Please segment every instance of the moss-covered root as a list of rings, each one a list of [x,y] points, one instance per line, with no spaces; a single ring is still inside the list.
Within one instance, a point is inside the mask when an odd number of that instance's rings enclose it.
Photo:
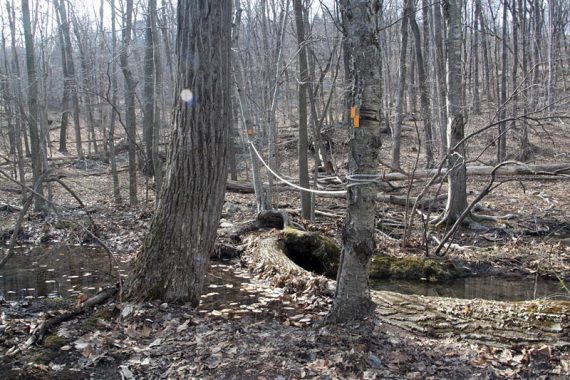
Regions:
[[[458,277],[458,272],[454,267],[431,259],[410,256],[399,258],[383,255],[376,255],[372,260],[370,278],[379,280],[392,278],[396,279],[415,280],[427,280],[435,282],[449,280]]]
[[[335,276],[338,269],[340,257],[340,248],[333,239],[318,233],[301,231],[288,227],[283,230],[282,238],[285,248],[285,252],[288,257],[297,264],[305,269],[328,276]]]

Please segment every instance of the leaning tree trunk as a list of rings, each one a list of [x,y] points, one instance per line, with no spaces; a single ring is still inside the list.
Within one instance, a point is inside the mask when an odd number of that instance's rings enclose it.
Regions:
[[[172,134],[166,174],[150,231],[135,262],[135,268],[127,289],[128,295],[135,299],[161,299],[167,302],[199,304],[210,254],[213,249],[224,197],[227,172],[227,160],[231,113],[230,60],[231,2],[181,1],[178,5],[177,54],[178,60],[178,79],[176,88],[175,129]]]
[[[463,143],[457,145],[464,137],[465,119],[461,101],[462,87],[462,68],[461,45],[462,41],[461,22],[461,0],[445,0],[444,5],[447,21],[447,54],[448,90],[447,94],[448,114],[447,137],[449,150],[448,165],[450,171],[448,185],[448,200],[442,221],[453,223],[460,216],[467,206],[465,147]]]
[[[375,25],[381,10],[382,1],[350,0],[342,0],[341,6],[348,45],[351,53],[353,85],[352,91],[353,111],[353,127],[350,131],[349,150],[349,176],[372,176],[378,173],[379,165],[379,150],[381,146],[380,134],[382,122],[382,81],[380,57],[380,47],[377,39]],[[374,253],[375,207],[376,185],[372,183],[356,183],[348,188],[347,196],[348,204],[347,215],[342,234],[343,249],[334,303],[327,320],[337,322],[364,318],[373,311],[374,305],[370,297],[368,275],[370,260]]]

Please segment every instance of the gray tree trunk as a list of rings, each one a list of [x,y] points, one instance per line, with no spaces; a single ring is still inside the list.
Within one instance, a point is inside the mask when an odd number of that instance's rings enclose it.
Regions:
[[[231,94],[230,59],[231,37],[231,2],[181,1],[178,6],[177,56],[178,60],[174,130],[171,140],[164,186],[161,190],[157,210],[142,249],[135,261],[135,268],[127,287],[128,296],[135,299],[158,299],[174,303],[190,302],[194,307],[199,304],[210,254],[213,248],[223,203],[227,173],[227,159],[231,114]]]
[[[428,82],[426,73],[426,69],[422,49],[422,43],[419,28],[414,14],[409,19],[412,32],[414,36],[414,42],[416,57],[416,62],[420,92],[420,100],[421,112],[424,130],[424,142],[426,161],[426,168],[430,168],[433,167],[433,142],[432,131],[431,114],[429,96]]]
[[[118,99],[118,89],[117,66],[116,60],[113,58],[111,65],[110,83],[111,91],[111,100],[112,106],[108,136],[108,143],[111,166],[111,171],[113,182],[113,195],[115,204],[122,204],[122,199],[120,189],[119,179],[117,171],[114,136],[115,136],[115,126],[117,115],[116,107]],[[116,19],[115,0],[111,0],[111,48],[112,56],[116,58],[117,52]]]
[[[434,43],[436,52],[436,64],[439,98],[440,137],[442,153],[446,152],[448,148],[447,133],[447,122],[448,118],[447,111],[447,93],[446,54],[444,46],[444,38],[442,34],[445,25],[442,19],[441,10],[441,4],[434,4],[434,31],[435,39]]]
[[[63,47],[65,54],[65,66],[67,70],[67,76],[65,79],[68,83],[69,92],[73,113],[76,148],[78,158],[83,159],[84,155],[82,144],[81,128],[80,124],[79,103],[77,84],[77,80],[75,72],[75,66],[73,60],[72,48],[70,29],[70,25],[64,0],[53,0],[56,9],[59,15],[60,25],[64,43]]]
[[[403,116],[403,111],[404,93],[406,80],[407,70],[408,33],[409,20],[412,9],[412,5],[411,0],[405,0],[404,4],[404,8],[402,12],[401,39],[401,45],[399,65],[399,76],[396,103],[396,118],[393,130],[392,161],[391,166],[395,169],[400,169],[401,167],[400,159],[401,153],[401,135]]]
[[[245,88],[241,62],[238,51],[239,30],[241,22],[241,17],[242,9],[240,4],[240,0],[234,0],[235,14],[232,30],[233,62],[233,72],[238,93],[239,107],[241,112],[243,125],[247,135],[251,142],[248,146],[248,150],[252,166],[252,173],[256,199],[257,212],[267,209],[266,197],[261,180],[260,173],[260,165],[259,161],[251,144],[256,143],[254,135],[254,131],[249,104],[244,92]]]
[[[381,145],[380,133],[382,124],[382,84],[381,65],[378,61],[381,55],[375,27],[382,5],[381,1],[355,0],[342,0],[340,3],[348,46],[350,50],[353,83],[352,92],[355,115],[350,133],[349,148],[349,175],[374,175],[379,173],[379,152]],[[340,267],[337,278],[337,287],[333,306],[326,319],[331,322],[341,322],[354,319],[363,319],[373,311],[374,305],[370,297],[368,276],[370,261],[375,249],[375,198],[377,189],[374,183],[349,187],[347,195],[348,207],[342,234],[343,247]]]
[[[473,93],[472,103],[473,115],[481,115],[480,87],[480,83],[479,58],[479,37],[480,33],[479,28],[479,19],[478,17],[479,11],[475,10],[475,15],[473,20],[474,24],[473,38],[474,38],[472,50],[473,52],[473,67],[474,71],[473,76],[473,86],[472,95]],[[477,0],[475,3],[475,8],[480,7],[480,4]]]
[[[299,132],[298,147],[299,173],[299,185],[305,188],[309,188],[308,158],[308,142],[307,119],[307,91],[309,78],[307,56],[305,45],[305,38],[302,0],[293,0],[297,38],[299,53],[299,60],[300,82],[298,88],[298,105],[299,123],[298,128]],[[311,219],[311,196],[309,192],[301,191],[301,216],[306,219]]]
[[[125,99],[125,120],[128,143],[129,173],[129,204],[134,205],[138,204],[137,193],[137,178],[136,155],[136,143],[137,139],[136,126],[135,99],[135,95],[136,81],[130,68],[128,60],[131,42],[133,5],[134,0],[127,0],[123,18],[124,22],[122,35],[123,39],[120,54],[120,65],[125,81],[124,97]]]
[[[33,182],[36,183],[45,170],[42,158],[42,150],[41,145],[45,142],[41,140],[39,130],[39,122],[40,112],[38,79],[36,73],[34,51],[34,41],[32,33],[29,6],[28,0],[22,0],[21,4],[22,8],[22,20],[23,24],[26,56],[26,63],[28,79],[28,106],[29,110],[28,119],[28,123],[30,134],[30,144],[32,159]],[[39,195],[34,195],[34,211],[39,212],[44,211],[45,207],[45,202],[43,198],[43,184],[39,181],[36,192]]]
[[[154,55],[155,55],[153,39],[153,25],[156,15],[156,0],[148,0],[148,6],[146,18],[145,41],[144,68],[144,103],[143,126],[143,137],[145,149],[145,161],[143,167],[143,172],[149,176],[153,176],[154,172],[153,153],[152,155],[153,145],[153,130],[155,118],[156,93],[155,84]]]
[[[466,167],[465,148],[464,144],[457,145],[464,137],[465,117],[461,102],[461,98],[463,82],[462,73],[462,49],[461,10],[462,0],[444,0],[444,6],[447,23],[447,49],[448,97],[447,101],[449,119],[447,129],[447,135],[449,150],[448,166],[451,170],[448,181],[448,200],[442,222],[454,223],[467,206],[466,181]]]
[[[507,104],[508,68],[508,61],[507,26],[507,16],[508,0],[504,0],[503,4],[502,37],[501,73],[500,92],[499,117],[500,121],[506,119]],[[506,159],[506,139],[507,127],[506,122],[501,122],[498,127],[497,160],[498,164]]]

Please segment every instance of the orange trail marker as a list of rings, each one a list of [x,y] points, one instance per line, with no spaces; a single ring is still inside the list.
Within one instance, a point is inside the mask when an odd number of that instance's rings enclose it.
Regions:
[[[353,117],[353,122],[354,128],[359,128],[360,122],[360,117],[359,115],[355,115],[354,119]]]

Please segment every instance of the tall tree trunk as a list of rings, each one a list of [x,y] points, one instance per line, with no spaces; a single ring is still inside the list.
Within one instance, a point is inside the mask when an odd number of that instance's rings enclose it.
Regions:
[[[65,0],[53,0],[55,8],[56,8],[59,14],[60,26],[63,36],[66,67],[68,76],[66,79],[68,82],[70,98],[73,110],[74,127],[76,144],[76,149],[78,158],[83,159],[84,155],[82,145],[81,127],[80,125],[79,102],[77,84],[77,80],[75,72],[75,67],[72,53],[73,49],[71,41],[70,29],[70,25],[65,4]]]
[[[477,9],[480,5],[479,1],[475,1],[475,14],[473,22],[474,22],[474,38],[472,50],[473,58],[473,67],[474,71],[473,76],[473,90],[472,107],[474,115],[481,115],[480,87],[480,81],[479,77],[480,73],[479,68],[479,37],[480,33],[479,28],[479,20],[478,15],[479,13]]]
[[[123,16],[124,23],[123,25],[122,44],[120,52],[120,63],[125,81],[124,97],[125,99],[125,120],[128,143],[129,173],[129,204],[134,205],[138,204],[137,193],[137,177],[136,154],[136,143],[137,139],[136,126],[135,99],[135,93],[136,81],[129,66],[128,58],[130,50],[132,29],[132,22],[133,6],[134,0],[126,0],[126,9]]]
[[[396,112],[396,118],[393,130],[392,161],[392,168],[397,169],[401,168],[400,158],[401,138],[401,134],[403,118],[403,111],[404,93],[406,80],[407,70],[408,33],[408,29],[409,21],[412,10],[412,0],[405,0],[402,13],[401,36],[401,45],[399,65],[399,75],[395,114]]]
[[[148,0],[148,6],[146,18],[145,41],[144,68],[144,103],[143,126],[143,137],[145,149],[145,153],[143,171],[148,177],[154,175],[154,167],[152,150],[153,148],[153,130],[155,118],[154,114],[155,112],[156,98],[154,60],[155,53],[153,39],[153,29],[152,25],[155,21],[156,0]]]
[[[30,143],[32,159],[33,182],[38,183],[36,192],[38,195],[34,195],[34,211],[39,212],[44,211],[45,206],[45,202],[43,198],[43,186],[41,181],[37,182],[45,169],[43,165],[41,144],[45,142],[41,140],[39,130],[39,122],[40,112],[38,79],[36,73],[34,51],[34,42],[32,33],[29,6],[28,0],[22,0],[21,4],[26,56],[26,61],[28,80],[28,106],[29,110],[28,119],[28,123],[30,134]]]
[[[422,49],[422,44],[419,27],[413,14],[410,18],[410,24],[413,35],[414,35],[417,71],[420,91],[420,98],[421,112],[424,130],[424,135],[425,139],[424,143],[426,159],[426,168],[430,168],[433,167],[433,140],[432,135],[431,112],[430,108],[428,82],[426,73],[426,69]]]
[[[15,125],[15,138],[17,151],[19,180],[24,187],[26,183],[25,177],[24,162],[25,153],[22,144],[22,114],[20,111],[21,104],[23,104],[23,98],[20,77],[21,79],[21,72],[18,51],[16,43],[16,22],[15,7],[7,0],[6,5],[8,15],[11,38],[11,60],[10,64],[11,82],[12,91],[14,95],[13,102]],[[22,201],[25,202],[26,198],[25,191],[22,191]],[[26,139],[24,132],[23,138]],[[6,54],[6,60],[8,57]]]
[[[305,38],[302,0],[293,0],[297,38],[299,53],[299,60],[300,82],[298,88],[298,109],[299,123],[298,128],[299,132],[298,147],[299,173],[299,185],[304,188],[309,188],[308,157],[308,142],[307,119],[307,91],[309,78],[307,56],[305,45]],[[301,214],[303,218],[310,219],[311,215],[311,196],[309,192],[301,191]]]
[[[117,169],[115,149],[115,126],[117,115],[116,107],[118,99],[118,89],[117,66],[116,60],[113,58],[111,65],[111,73],[109,77],[110,83],[112,109],[111,112],[107,143],[108,143],[111,166],[111,171],[113,183],[113,195],[115,204],[121,204],[122,200]],[[116,17],[115,0],[111,0],[111,48],[112,56],[116,58],[117,52]]]
[[[266,195],[262,183],[260,173],[260,164],[252,145],[256,143],[255,133],[248,100],[245,95],[245,84],[243,76],[242,66],[238,51],[239,30],[241,22],[241,16],[242,10],[240,0],[234,0],[235,14],[232,30],[233,62],[233,71],[238,94],[239,106],[241,112],[243,125],[249,140],[248,149],[249,154],[252,165],[252,173],[256,199],[257,212],[267,209]]]
[[[500,92],[499,117],[500,121],[506,119],[507,102],[508,70],[508,55],[507,32],[507,16],[508,0],[504,0],[503,4],[502,37],[501,75]],[[506,139],[507,129],[506,122],[501,122],[498,127],[497,160],[498,164],[506,159]]]
[[[135,268],[127,287],[128,296],[137,299],[161,299],[167,302],[178,303],[190,302],[194,307],[199,304],[210,254],[213,249],[218,224],[221,216],[227,173],[227,157],[231,116],[230,58],[231,38],[231,2],[181,1],[178,5],[178,31],[177,40],[178,76],[176,89],[175,128],[171,140],[165,182],[160,195],[157,210],[142,249],[135,261]]]
[[[436,52],[436,65],[439,96],[439,108],[440,130],[440,136],[442,153],[446,152],[448,148],[447,133],[447,121],[448,117],[447,112],[447,86],[446,61],[445,59],[446,55],[444,45],[444,38],[441,31],[446,27],[441,14],[441,4],[434,4],[433,8],[434,18],[434,31],[435,39],[434,43]]]
[[[464,137],[465,117],[461,102],[461,96],[463,84],[462,71],[462,52],[461,45],[462,41],[461,18],[461,12],[462,0],[444,0],[444,6],[447,23],[447,48],[448,98],[447,102],[449,119],[447,129],[447,135],[449,150],[448,166],[450,170],[448,181],[448,198],[445,213],[441,222],[454,223],[467,206],[465,148],[464,144],[457,145]]]
[[[340,3],[343,14],[343,24],[351,53],[353,85],[352,89],[353,103],[353,128],[350,128],[349,153],[349,176],[373,176],[379,173],[379,152],[381,145],[380,133],[382,124],[382,85],[381,64],[377,64],[381,54],[375,27],[382,5],[382,1],[354,0],[342,0]],[[357,186],[350,186],[347,193],[348,207],[342,234],[343,247],[340,266],[337,277],[337,287],[333,305],[327,317],[329,322],[341,322],[354,319],[363,319],[373,311],[374,305],[370,297],[368,274],[370,265],[370,260],[374,253],[375,245],[375,205],[376,185],[372,183],[355,183]]]
[[[88,150],[90,155],[92,147],[95,154],[98,154],[98,148],[95,130],[95,122],[93,110],[93,103],[92,94],[95,93],[93,79],[93,63],[89,61],[86,39],[87,28],[83,35],[76,15],[71,16],[74,27],[73,29],[76,37],[79,52],[81,73],[84,91],[83,96],[87,118],[88,142]]]

